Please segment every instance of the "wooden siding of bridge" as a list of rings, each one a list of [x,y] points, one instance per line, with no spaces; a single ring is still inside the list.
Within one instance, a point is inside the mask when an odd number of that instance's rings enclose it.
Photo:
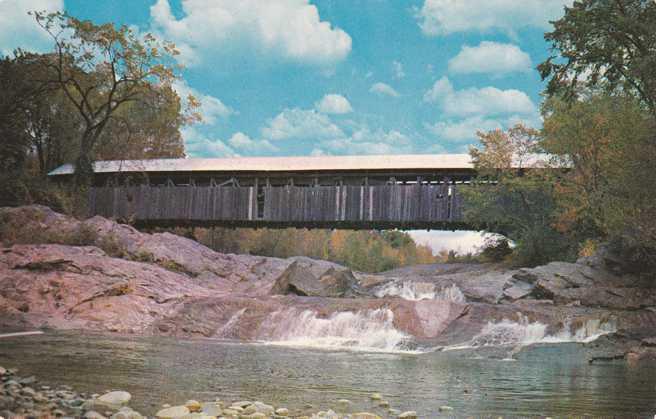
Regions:
[[[360,223],[370,225],[381,223],[401,225],[458,222],[462,221],[462,198],[454,184],[392,184],[369,186],[271,186],[265,187],[203,186],[171,186],[91,187],[89,198],[89,210],[91,214],[114,218],[131,219],[136,222],[155,224],[200,224],[204,222],[212,224],[229,224],[233,222],[240,225],[273,223],[307,226]]]

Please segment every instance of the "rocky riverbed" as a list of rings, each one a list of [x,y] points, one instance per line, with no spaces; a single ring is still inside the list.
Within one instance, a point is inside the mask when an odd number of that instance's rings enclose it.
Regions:
[[[62,386],[55,388],[45,385],[40,385],[35,376],[23,377],[18,376],[18,370],[0,367],[0,417],[6,418],[23,417],[79,417],[89,419],[141,419],[146,417],[129,406],[132,396],[129,392],[118,390],[109,391],[103,394],[89,394],[75,392],[71,386]],[[289,417],[308,419],[382,419],[379,415],[367,412],[353,412],[352,401],[345,399],[334,400],[334,409],[312,412],[312,406],[308,406],[301,412],[294,412],[284,407],[278,407],[259,401],[250,401],[242,400],[228,401],[217,399],[212,401],[200,402],[196,400],[189,400],[183,405],[172,406],[168,404],[163,404],[154,417],[161,419],[188,418],[201,418],[205,419],[218,418],[261,419],[272,418],[283,419]],[[417,413],[413,411],[402,412],[390,406],[380,393],[374,393],[370,395],[371,405],[384,410],[392,417],[403,419],[417,419]],[[440,410],[446,412],[453,409],[444,405]]]
[[[539,342],[574,341],[588,344],[590,363],[619,358],[634,361],[656,358],[656,289],[632,275],[621,275],[613,269],[612,257],[601,254],[572,263],[554,263],[532,269],[509,270],[495,265],[433,265],[405,268],[376,275],[354,272],[333,263],[302,258],[282,259],[218,253],[189,239],[168,233],[147,234],[98,216],[81,222],[41,206],[0,209],[0,289],[0,331],[43,329],[82,329],[132,334],[231,339],[276,344],[383,351],[423,352],[463,347],[505,345],[516,347]]]

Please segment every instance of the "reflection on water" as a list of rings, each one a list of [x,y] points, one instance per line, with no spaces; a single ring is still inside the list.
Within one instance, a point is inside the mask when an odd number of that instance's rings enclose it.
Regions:
[[[34,374],[48,383],[73,385],[77,390],[99,392],[109,389],[125,389],[133,394],[133,407],[151,414],[163,403],[181,403],[188,399],[211,400],[217,397],[228,399],[258,399],[297,409],[311,403],[316,409],[333,407],[337,399],[348,398],[359,408],[376,411],[367,400],[371,392],[382,392],[394,408],[416,410],[425,417],[437,417],[437,407],[447,404],[453,407],[458,415],[561,415],[570,414],[653,416],[656,411],[656,366],[650,365],[635,368],[625,364],[587,365],[578,344],[542,345],[518,353],[516,362],[503,362],[506,350],[488,347],[465,351],[438,352],[418,355],[325,351],[211,341],[178,341],[166,338],[123,337],[69,333],[58,333],[0,340],[0,365],[20,368],[24,374]]]

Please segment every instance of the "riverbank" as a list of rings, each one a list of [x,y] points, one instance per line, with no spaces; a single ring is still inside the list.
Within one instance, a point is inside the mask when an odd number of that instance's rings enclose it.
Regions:
[[[168,233],[147,234],[98,216],[82,222],[39,206],[0,209],[2,249],[0,255],[0,331],[67,329],[106,331],[147,336],[200,337],[291,346],[393,353],[398,352],[420,353],[466,347],[505,346],[518,349],[535,343],[572,342],[588,343],[589,363],[621,358],[633,361],[655,358],[656,289],[634,277],[615,273],[602,254],[573,263],[555,263],[532,269],[511,270],[495,265],[425,265],[376,274],[357,273],[333,263],[305,258],[282,259],[217,253],[194,241]]]
[[[8,418],[19,417],[80,417],[88,419],[141,419],[147,417],[129,406],[133,396],[128,392],[119,390],[109,391],[103,394],[76,393],[71,386],[63,385],[56,388],[40,384],[35,376],[19,377],[17,369],[6,369],[0,366],[0,382],[1,386],[0,407],[0,417]],[[201,418],[208,419],[217,417],[247,419],[276,418],[280,419],[291,417],[302,419],[382,419],[379,415],[367,412],[352,412],[352,402],[347,399],[335,400],[335,410],[308,412],[313,407],[307,406],[304,413],[292,412],[284,407],[278,407],[259,401],[240,400],[231,402],[217,399],[212,401],[200,402],[196,400],[187,400],[183,405],[173,406],[164,403],[153,416],[160,419],[187,418]],[[374,393],[369,396],[372,404],[387,411],[390,416],[402,419],[414,419],[418,417],[415,411],[401,412],[391,407],[380,393]],[[443,406],[440,411],[451,411],[450,406]]]

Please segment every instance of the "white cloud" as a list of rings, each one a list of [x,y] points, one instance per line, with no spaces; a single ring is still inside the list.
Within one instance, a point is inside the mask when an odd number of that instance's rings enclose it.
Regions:
[[[471,141],[475,139],[477,131],[488,131],[503,128],[503,124],[499,120],[486,118],[479,116],[475,116],[459,120],[454,120],[440,121],[434,124],[425,126],[429,131],[443,140],[452,142]]]
[[[423,6],[417,11],[416,15],[423,33],[429,36],[447,35],[453,33],[474,31],[479,32],[484,32],[492,30],[501,30],[513,34],[517,29],[525,27],[535,27],[547,30],[550,26],[549,21],[556,19],[564,14],[563,7],[567,5],[571,5],[573,0],[520,0],[425,0]]]
[[[489,86],[482,88],[469,88],[461,90],[455,90],[448,78],[444,77],[438,80],[434,84],[424,95],[424,101],[431,103],[438,103],[441,107],[443,112],[448,116],[494,115],[505,114],[535,114],[538,110],[526,93],[514,89],[504,90]]]
[[[236,157],[240,155],[219,139],[212,139],[203,134],[193,127],[183,127],[181,131],[185,144],[186,153],[191,157]]]
[[[350,103],[344,96],[337,94],[326,94],[319,102],[315,103],[315,108],[320,112],[328,114],[344,114],[349,113],[353,111],[352,107]]]
[[[487,73],[498,75],[515,72],[526,72],[531,71],[531,60],[528,54],[521,50],[517,45],[485,41],[476,46],[472,46],[464,45],[459,53],[447,63],[450,72],[458,74]]]
[[[224,119],[236,113],[233,109],[227,106],[219,99],[213,96],[204,94],[191,87],[183,80],[178,80],[173,83],[173,87],[180,97],[184,105],[186,105],[189,94],[193,96],[200,102],[200,107],[199,112],[202,116],[204,125],[205,124],[213,125],[219,119]]]
[[[439,121],[433,124],[425,124],[426,129],[441,140],[456,143],[466,143],[470,144],[479,141],[476,134],[478,131],[485,132],[497,129],[507,129],[520,123],[530,127],[541,127],[542,121],[537,113],[532,115],[515,115],[495,117],[474,116],[461,119],[451,119]]]
[[[20,48],[27,50],[39,52],[44,52],[51,49],[52,43],[49,36],[36,22],[33,16],[26,14],[30,11],[44,11],[53,12],[63,10],[64,4],[63,0],[0,0],[0,54],[5,55],[10,55],[15,49]]]
[[[380,82],[378,82],[373,84],[369,90],[370,92],[375,93],[379,95],[384,95],[392,97],[398,97],[400,96],[398,92],[390,86],[387,84]]]
[[[202,63],[205,56],[228,55],[232,52],[243,56],[245,52],[251,52],[259,56],[269,56],[293,62],[304,63],[329,67],[344,59],[351,51],[351,37],[341,29],[332,26],[329,22],[321,21],[317,7],[313,5],[307,0],[284,0],[272,1],[250,0],[182,0],[182,7],[184,16],[178,19],[173,14],[168,0],[159,0],[150,10],[153,29],[162,33],[164,37],[175,42],[181,51],[183,59],[188,66]]]
[[[320,148],[315,148],[310,152],[310,156],[322,156],[329,155],[326,151]]]
[[[340,119],[339,124],[332,120],[329,115],[320,113],[313,109],[307,110],[298,108],[284,109],[284,111],[267,121],[266,125],[261,130],[262,138],[269,140],[277,145],[283,141],[293,141],[296,147],[305,147],[313,155],[389,154],[410,153],[413,149],[413,143],[410,137],[397,130],[372,129],[365,123],[357,122],[350,119]],[[236,148],[236,144],[232,140],[229,144]]]
[[[406,74],[405,74],[402,63],[396,60],[392,62],[392,66],[395,79],[399,79],[404,78]]]
[[[290,139],[303,140],[318,140],[339,138],[344,136],[343,131],[327,116],[314,110],[305,110],[297,108],[286,109],[276,116],[268,121],[266,126],[262,128],[262,137],[273,141]]]
[[[241,132],[236,132],[228,141],[229,145],[236,149],[241,150],[253,155],[258,155],[270,153],[277,151],[279,149],[267,140],[256,140],[252,139],[247,135]]]
[[[322,143],[323,148],[339,154],[360,154],[364,155],[387,154],[400,154],[412,152],[412,142],[409,137],[395,130],[385,131],[380,129],[373,131],[367,126],[361,126],[353,132],[350,136],[326,141]]]

